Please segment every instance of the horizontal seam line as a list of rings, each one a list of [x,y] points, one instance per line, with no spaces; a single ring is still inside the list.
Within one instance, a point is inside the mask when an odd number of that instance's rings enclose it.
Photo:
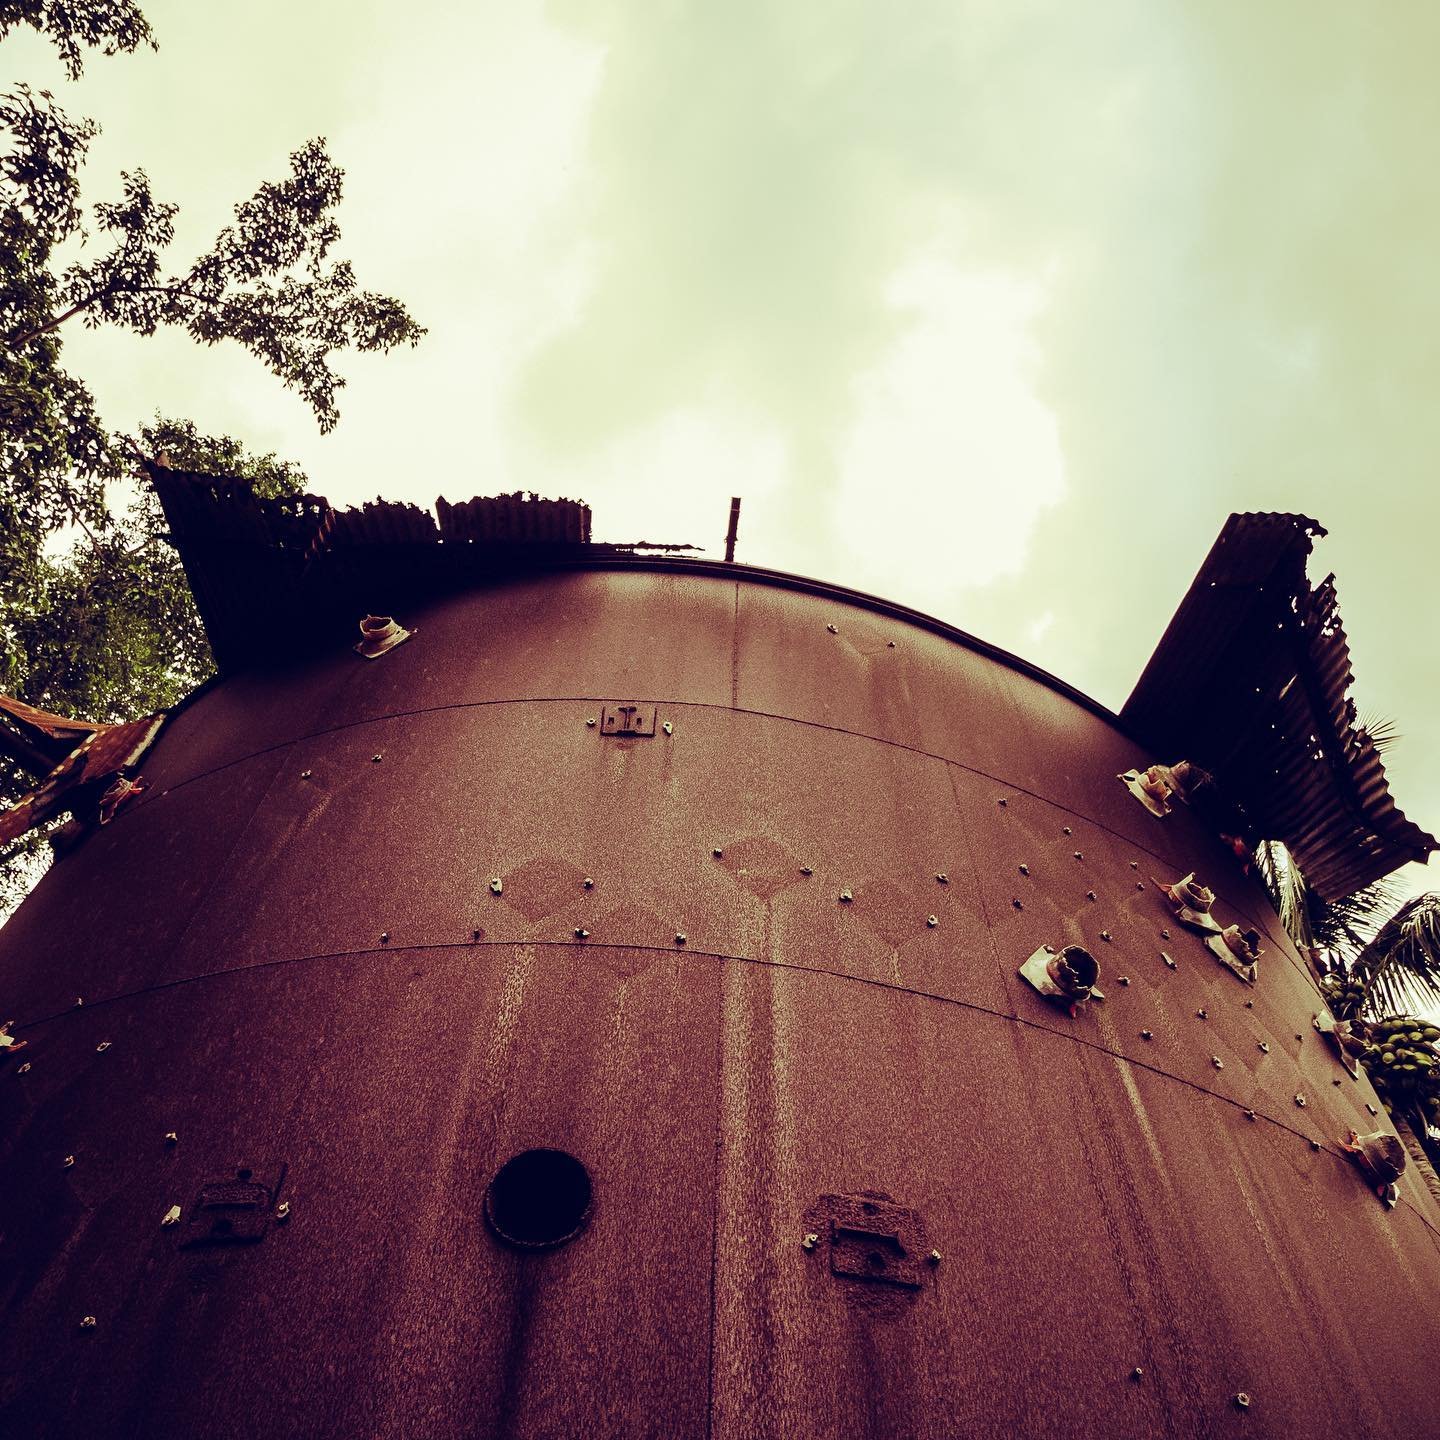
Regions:
[[[1082,1036],[1059,1031],[1026,1018],[960,998],[898,985],[887,981],[786,962],[676,946],[569,940],[486,939],[478,941],[376,946],[358,950],[324,952],[266,960],[185,977],[104,998],[91,1006],[71,1007],[18,1028],[22,1029],[72,1017],[81,1012],[215,979],[320,960],[353,959],[439,950],[448,951],[524,947],[555,949],[629,950],[683,957],[705,958],[786,970],[872,986],[891,992],[953,1005],[1033,1029],[1144,1070],[1246,1113],[1250,1107],[1181,1076]],[[1255,1112],[1256,1117],[1312,1145],[1315,1140],[1275,1117]],[[1404,1203],[1426,1227],[1440,1237],[1440,1230],[1403,1195]],[[1322,1141],[1319,1149],[1337,1159],[1345,1159]]]

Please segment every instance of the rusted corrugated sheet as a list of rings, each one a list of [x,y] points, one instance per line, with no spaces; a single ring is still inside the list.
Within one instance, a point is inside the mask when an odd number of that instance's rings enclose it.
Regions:
[[[1230,517],[1121,713],[1121,721],[1158,748],[1189,758],[1215,773],[1227,795],[1240,805],[1255,836],[1281,839],[1295,855],[1311,887],[1327,900],[1341,897],[1413,860],[1422,861],[1440,842],[1407,819],[1390,798],[1383,765],[1373,741],[1357,727],[1348,650],[1332,576],[1313,588],[1304,574],[1313,534],[1325,533],[1312,519],[1286,514],[1244,514]]]
[[[339,643],[314,662],[222,680],[174,718],[146,765],[153,789],[49,874],[0,934],[0,979],[33,1068],[0,1076],[0,1432],[39,1436],[544,1437],[1180,1436],[1429,1433],[1440,1208],[1411,1176],[1388,1214],[1336,1148],[1347,1129],[1374,1127],[1369,1086],[1347,1078],[1308,1024],[1319,995],[1256,887],[1188,810],[1154,821],[1116,783],[1117,763],[1146,757],[1097,713],[989,656],[879,609],[723,572],[628,566],[525,578],[412,606],[412,640],[372,664]],[[536,1145],[568,1150],[592,1171],[590,1228],[552,1252],[506,1249],[485,1228],[483,1190],[505,1158]],[[1150,881],[1193,868],[1219,890],[1218,913],[1268,930],[1259,985],[1248,988],[1171,922]],[[888,1204],[904,1208],[919,1284],[909,1288],[841,1273],[825,1196],[874,1206],[879,1247]],[[199,1189],[240,1166],[291,1206],[253,1245],[185,1247]],[[1043,1002],[1014,973],[1037,944],[1081,941],[1101,956],[1106,1002],[1073,1019]],[[656,705],[670,732],[629,740],[585,723],[616,700]]]

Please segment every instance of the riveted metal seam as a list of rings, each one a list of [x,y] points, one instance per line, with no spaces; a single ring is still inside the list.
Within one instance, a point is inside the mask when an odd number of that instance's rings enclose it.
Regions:
[[[1166,864],[1166,857],[1086,814],[1012,780],[940,754],[898,741],[832,724],[743,707],[727,707],[706,702],[656,698],[654,704],[745,715],[817,729],[875,743],[946,764],[1033,798],[1085,823],[1138,850],[1156,863]],[[127,806],[111,824],[118,823],[163,799],[165,795],[247,761],[296,745],[363,726],[392,720],[465,709],[528,704],[569,704],[592,705],[603,703],[603,697],[589,696],[513,698],[449,702],[439,705],[392,711],[315,730],[262,748],[171,784],[165,791]],[[1321,992],[1312,974],[1277,946],[1291,968],[1306,981],[1319,999]],[[1235,904],[1235,912],[1258,928],[1270,928],[1250,911]]]
[[[685,957],[695,961],[706,959],[769,967],[863,985],[969,1010],[1045,1033],[1166,1079],[1243,1112],[1251,1107],[1189,1079],[1085,1037],[1069,1033],[971,1001],[864,976],[856,976],[800,964],[718,952],[639,943],[590,942],[584,947],[589,950],[619,949]],[[386,958],[424,951],[471,951],[495,947],[573,950],[574,941],[533,939],[488,939],[477,942],[445,942],[324,952],[254,962],[180,978],[88,1002],[83,1010],[70,1008],[28,1023],[23,1029],[53,1021],[64,1021],[99,1008],[210,980],[324,960]],[[1315,1139],[1281,1120],[1257,1111],[1257,1117],[1310,1144]],[[1440,1229],[1402,1196],[1402,1201],[1440,1238]],[[1322,1142],[1320,1150],[1348,1164],[1349,1160]]]

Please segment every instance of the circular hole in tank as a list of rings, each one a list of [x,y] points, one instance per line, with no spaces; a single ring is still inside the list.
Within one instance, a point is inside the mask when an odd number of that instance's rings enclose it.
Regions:
[[[544,1248],[559,1245],[573,1238],[584,1228],[591,1210],[593,1194],[589,1173],[580,1161],[566,1152],[544,1148],[525,1151],[511,1158],[495,1174],[485,1192],[484,1213],[491,1228],[502,1240],[521,1248]]]

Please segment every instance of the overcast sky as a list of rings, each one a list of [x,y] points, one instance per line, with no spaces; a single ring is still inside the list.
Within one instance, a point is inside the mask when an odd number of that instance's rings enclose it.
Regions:
[[[577,3],[149,0],[160,53],[89,61],[87,78],[71,86],[37,37],[7,40],[5,73],[49,86],[105,127],[88,167],[90,199],[112,196],[121,167],[145,166],[160,197],[181,202],[177,270],[304,139],[323,133],[347,175],[343,246],[366,286],[399,295],[431,332],[413,353],[346,359],[341,427],[322,438],[305,408],[239,349],[70,331],[66,353],[118,428],[162,410],[296,460],[331,500],[460,498],[522,488],[589,501],[598,539],[722,542],[730,495],[744,496],[738,558],[856,586],[919,607],[1027,657],[1118,709],[1229,512],[1298,509],[1326,525],[1311,577],[1336,572],[1364,712],[1394,718],[1404,738],[1387,757],[1395,798],[1414,820],[1440,831],[1440,645],[1437,641],[1440,266],[1440,4],[1264,0],[1070,0]]]

